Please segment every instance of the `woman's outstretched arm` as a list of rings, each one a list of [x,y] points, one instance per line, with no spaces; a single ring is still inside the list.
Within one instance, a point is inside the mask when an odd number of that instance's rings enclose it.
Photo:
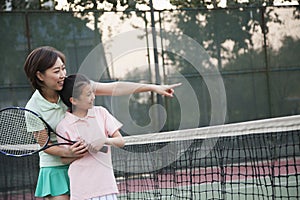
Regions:
[[[145,84],[141,83],[125,82],[120,81],[116,82],[104,83],[98,82],[94,82],[95,94],[98,96],[104,95],[109,96],[118,96],[131,94],[135,93],[146,92],[154,92],[164,96],[171,97],[173,97],[174,89],[175,88],[181,85],[181,83],[178,83],[169,85],[165,85]]]

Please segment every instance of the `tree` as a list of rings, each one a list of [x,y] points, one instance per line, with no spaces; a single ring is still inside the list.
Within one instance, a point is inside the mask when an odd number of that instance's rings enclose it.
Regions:
[[[227,1],[227,5],[222,5],[220,1],[201,1],[193,0],[189,1],[172,0],[170,1],[177,9],[170,11],[167,10],[163,11],[153,10],[160,15],[155,20],[156,27],[161,27],[163,23],[171,24],[172,28],[168,33],[179,39],[182,35],[186,35],[193,39],[203,46],[217,66],[220,72],[229,73],[233,70],[253,70],[248,67],[260,61],[260,65],[269,66],[268,59],[273,53],[268,51],[267,38],[263,38],[259,47],[253,39],[253,35],[256,33],[266,36],[269,31],[267,24],[271,22],[283,23],[273,7],[265,7],[269,5],[273,5],[273,1],[251,1],[247,2]],[[99,27],[99,19],[105,11],[116,12],[121,9],[124,14],[119,18],[124,19],[130,18],[134,15],[142,18],[146,24],[150,24],[149,9],[142,10],[140,5],[144,4],[149,6],[149,1],[141,0],[68,0],[68,5],[63,8],[64,11],[73,11],[73,16],[79,19],[84,24],[91,22],[94,26],[93,30],[94,38],[93,45],[95,46],[102,43],[102,32]],[[53,20],[49,23],[43,24],[49,30],[44,34],[36,35],[36,39],[42,43],[46,37],[47,39],[60,47],[65,48],[63,44],[58,42],[57,38],[61,37],[61,41],[73,28],[67,23]],[[190,64],[174,54],[166,52],[159,52],[163,57],[164,61],[167,65],[171,65],[187,77],[196,76],[198,72]],[[33,0],[29,1],[21,1],[11,0],[14,10],[31,9],[46,9],[44,1]],[[204,98],[200,96],[206,93],[205,84],[201,83],[201,89],[198,87],[202,77],[198,77],[198,80],[188,78],[193,86],[194,90],[199,94],[199,100]],[[202,108],[207,110],[205,119],[201,120],[205,126],[210,115],[209,110],[210,103],[208,100]],[[234,64],[234,60],[247,61],[233,69],[228,63]],[[64,26],[65,30],[50,29],[54,26],[54,22]],[[299,7],[293,10],[295,20],[299,15]],[[30,24],[39,27],[43,21],[37,20]],[[0,0],[3,10],[8,1]],[[260,59],[246,59],[249,55],[253,58],[259,57]],[[193,54],[193,48],[186,53]],[[189,43],[185,43],[185,48],[189,47]],[[106,63],[104,53],[103,48],[103,59]],[[260,117],[263,115],[258,114],[254,117]],[[272,98],[270,94],[268,98]]]
[[[56,3],[55,0],[0,0],[0,2],[1,10],[10,11],[14,11],[31,10],[53,10],[55,6]]]

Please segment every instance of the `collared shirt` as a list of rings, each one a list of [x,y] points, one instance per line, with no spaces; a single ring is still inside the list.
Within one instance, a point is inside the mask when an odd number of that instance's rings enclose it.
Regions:
[[[62,102],[60,98],[59,98],[57,103],[52,103],[48,101],[42,96],[38,90],[36,90],[33,94],[30,99],[27,103],[26,108],[33,111],[42,117],[50,126],[53,130],[55,130],[57,125],[63,118],[65,114],[67,109],[66,105]],[[61,161],[60,157],[51,155],[46,153],[42,151],[42,152],[39,153],[40,157],[40,167],[42,167],[59,166],[64,165]],[[56,137],[54,133],[53,135],[52,133],[51,138],[52,141],[56,141]]]
[[[83,157],[71,163],[69,169],[71,200],[82,200],[105,195],[118,193],[118,190],[114,175],[111,157],[111,150],[108,146],[108,152],[104,153],[100,152],[96,153],[90,153]],[[56,129],[57,133],[71,140],[78,140],[79,137],[83,139],[88,143],[104,136],[108,137],[113,135],[118,130],[121,128],[122,124],[109,113],[104,107],[98,106],[94,106],[92,109],[88,110],[86,117],[80,118],[71,113],[67,112],[65,117],[59,124]],[[62,142],[60,138],[58,138],[58,142]]]

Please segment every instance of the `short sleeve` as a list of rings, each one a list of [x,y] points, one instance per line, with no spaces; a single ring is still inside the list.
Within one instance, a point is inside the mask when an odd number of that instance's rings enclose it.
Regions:
[[[99,107],[103,115],[104,121],[104,125],[105,131],[107,135],[112,136],[114,132],[115,133],[118,130],[124,125],[116,119],[112,114],[110,114],[108,110],[103,107]]]

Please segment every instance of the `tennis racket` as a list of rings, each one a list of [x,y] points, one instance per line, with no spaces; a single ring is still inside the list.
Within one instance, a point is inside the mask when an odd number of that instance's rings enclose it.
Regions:
[[[63,137],[55,132],[46,121],[42,119],[39,115],[32,111],[28,109],[19,107],[9,107],[0,110],[0,153],[9,156],[16,157],[20,157],[29,156],[49,148],[53,146],[62,145],[71,145],[76,142]],[[53,143],[50,139],[52,133],[66,141],[65,143]],[[100,151],[106,153],[108,150],[108,146],[104,146]]]

